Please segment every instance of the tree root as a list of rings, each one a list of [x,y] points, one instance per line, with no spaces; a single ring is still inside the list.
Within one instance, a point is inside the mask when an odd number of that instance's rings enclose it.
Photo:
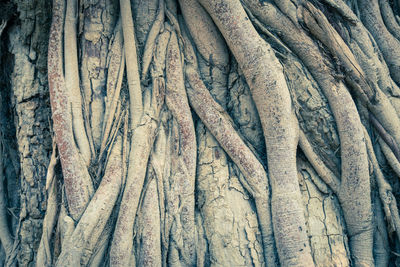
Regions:
[[[400,240],[400,217],[397,206],[396,199],[393,194],[392,189],[390,185],[386,180],[380,168],[373,149],[372,143],[368,134],[367,130],[364,128],[366,143],[368,149],[368,153],[374,169],[374,172],[380,198],[382,202],[384,212],[388,221],[392,228],[396,232],[398,240]]]
[[[384,213],[389,223],[389,231],[395,231],[400,241],[400,217],[391,185],[385,180],[372,147],[370,137],[361,122],[368,120],[367,107],[372,114],[370,121],[380,136],[379,140],[383,153],[396,174],[400,177],[400,109],[400,89],[393,80],[400,84],[400,60],[395,50],[400,44],[397,34],[399,27],[388,0],[351,0],[375,11],[361,11],[363,20],[375,37],[371,35],[344,1],[323,0],[310,2],[299,0],[153,0],[150,4],[134,1],[134,15],[129,0],[120,0],[120,8],[109,9],[109,4],[98,4],[97,10],[104,9],[99,25],[108,27],[109,37],[116,18],[108,15],[119,10],[121,17],[114,30],[114,37],[101,39],[102,46],[88,45],[94,40],[82,39],[82,66],[79,74],[76,25],[77,1],[53,0],[53,19],[50,35],[48,62],[51,107],[53,112],[55,139],[59,151],[65,188],[60,188],[68,204],[57,207],[57,181],[54,177],[55,149],[49,166],[46,186],[49,196],[42,237],[36,263],[45,266],[101,266],[104,262],[111,266],[187,266],[245,262],[255,265],[310,266],[321,264],[319,255],[329,248],[332,253],[322,259],[326,262],[335,257],[333,242],[340,239],[340,257],[348,253],[344,233],[329,231],[330,217],[343,213],[347,226],[351,254],[339,261],[345,264],[351,260],[354,266],[388,265],[389,255]],[[313,219],[321,225],[327,245],[320,249]],[[82,2],[82,16],[88,20],[96,3]],[[374,214],[371,205],[371,168],[376,180]],[[92,59],[102,61],[100,78],[92,78],[96,64],[90,63]],[[319,9],[321,1],[330,4],[345,20],[340,20],[331,10]],[[79,34],[95,33],[87,29],[98,22],[80,24]],[[307,225],[305,217],[315,206],[322,210],[318,216],[311,215]],[[332,190],[338,196],[342,211],[329,199]],[[302,154],[295,158],[298,144],[311,165],[304,163]],[[129,100],[125,99],[124,76],[126,66]],[[6,214],[0,217],[0,228],[7,228]],[[7,205],[1,196],[4,184],[0,184],[0,208]],[[8,253],[15,259],[18,243]],[[4,247],[11,237],[0,235]],[[309,205],[315,198],[311,191],[318,197],[318,206]],[[145,18],[141,12],[148,7],[151,15]],[[389,65],[389,70],[381,57],[378,45]],[[359,110],[346,86],[355,94]],[[97,182],[94,187],[87,166]],[[253,25],[266,37],[267,42],[258,34]],[[225,240],[231,232],[235,231],[233,239]],[[103,98],[104,81],[108,97]],[[199,116],[192,119],[191,108]],[[323,194],[311,185],[310,178]],[[53,233],[58,214],[58,229]],[[300,188],[298,174],[303,175]],[[233,123],[227,111],[236,119]],[[295,109],[300,122],[296,123]],[[341,159],[335,154],[340,149]]]
[[[110,132],[115,118],[115,114],[117,109],[118,99],[120,98],[120,94],[125,66],[125,56],[123,51],[122,34],[121,22],[119,21],[116,26],[114,36],[114,40],[110,52],[110,56],[108,68],[107,85],[107,94],[106,109],[104,117],[104,121],[102,135],[102,139],[100,149],[99,160],[101,160],[103,154],[107,143],[109,142]]]
[[[355,24],[359,22],[359,20],[358,18],[347,5],[346,3],[340,0],[339,1],[333,0],[322,0],[336,10],[340,15],[352,24]]]
[[[119,212],[110,252],[110,258],[112,266],[126,266],[130,258],[125,256],[130,254],[132,250],[133,227],[136,213],[144,181],[148,159],[154,139],[155,131],[157,125],[153,118],[147,116],[143,116],[140,125],[132,131],[127,177],[127,178]],[[153,94],[157,95],[155,88],[153,88]]]
[[[229,58],[226,45],[219,31],[213,22],[211,18],[200,4],[195,0],[181,0],[179,1],[185,23],[189,30],[191,36],[201,56],[210,63],[225,69],[229,62]]]
[[[393,171],[394,171],[399,178],[400,178],[400,163],[399,161],[393,152],[387,144],[383,139],[379,138],[378,141],[380,145],[382,151],[385,157]]]
[[[303,152],[314,169],[319,176],[332,190],[336,194],[338,194],[340,187],[340,181],[338,177],[328,168],[320,158],[314,151],[306,136],[302,130],[300,130],[299,137],[299,145]]]
[[[165,128],[163,125],[163,121],[161,120],[157,137],[151,155],[150,160],[154,173],[157,183],[158,195],[158,199],[160,215],[160,225],[162,252],[162,266],[167,267],[167,254],[169,246],[169,238],[168,231],[166,228],[166,215],[165,194],[164,181],[167,179],[168,171],[166,171],[168,164],[166,160],[170,158],[167,154],[167,136],[165,132]]]
[[[81,95],[78,67],[78,55],[76,34],[77,11],[78,0],[67,1],[64,28],[64,60],[66,89],[69,94],[72,116],[73,129],[74,137],[80,152],[87,166],[89,166],[92,155],[84,123],[82,109],[82,93]]]
[[[176,232],[172,230],[171,235],[173,240],[182,239],[183,245],[178,247],[178,251],[183,254],[178,258],[184,260],[184,264],[190,266],[196,263],[195,243],[194,212],[194,196],[196,168],[197,152],[196,139],[193,121],[185,89],[181,53],[178,43],[177,36],[173,31],[167,47],[166,68],[166,94],[165,98],[166,104],[176,121],[179,128],[179,133],[176,133],[175,145],[171,146],[172,169],[171,173],[172,179],[176,185],[175,196],[179,202],[180,216],[176,215],[180,219],[181,229],[181,237],[175,237]]]
[[[134,41],[132,17],[130,13],[130,5],[129,1],[121,0],[121,9],[122,23],[124,35],[125,51],[128,79],[128,83],[130,94],[130,114],[131,123],[130,127],[132,132],[128,167],[127,178],[119,212],[110,252],[110,261],[113,266],[128,266],[130,258],[126,256],[131,254],[132,250],[133,227],[146,172],[146,168],[152,146],[154,141],[158,118],[164,99],[165,90],[163,80],[159,76],[157,81],[153,83],[152,92],[145,91],[143,98],[140,83],[136,54],[136,46]],[[160,57],[156,59],[161,61],[165,60],[165,51],[163,57],[160,52]],[[156,62],[154,66],[160,66]]]
[[[303,208],[301,204],[301,195],[298,183],[296,165],[297,134],[291,111],[290,95],[283,74],[282,67],[268,45],[259,36],[246,15],[239,1],[200,1],[217,25],[242,69],[259,113],[267,147],[268,163],[272,192],[272,215],[275,237],[280,261],[283,266],[314,266],[308,241],[305,231],[305,221]]]
[[[162,258],[161,253],[160,218],[160,214],[158,198],[157,183],[154,173],[149,163],[148,180],[149,184],[145,193],[141,209],[141,218],[140,222],[141,232],[136,238],[138,243],[138,258],[136,261],[137,266],[144,266],[148,267],[155,266],[153,267],[161,266]]]
[[[389,259],[390,253],[388,236],[385,219],[382,210],[382,204],[378,193],[376,191],[375,195],[374,208],[375,225],[374,238],[374,258],[376,267],[384,267],[389,266]]]
[[[371,114],[370,115],[370,120],[372,124],[373,125],[383,141],[387,144],[387,145],[392,151],[398,161],[400,161],[400,150],[397,143],[396,142],[390,134],[389,135],[385,129],[375,117]]]
[[[155,45],[156,40],[164,24],[164,18],[165,16],[164,11],[165,9],[164,0],[159,0],[159,4],[158,11],[157,15],[149,32],[147,37],[142,58],[143,63],[142,64],[142,69],[141,78],[143,82],[146,78],[149,67],[152,60],[154,51]]]
[[[47,172],[46,181],[46,189],[48,194],[47,201],[47,207],[45,216],[43,220],[43,230],[42,235],[37,254],[36,266],[41,266],[48,267],[52,266],[53,261],[52,256],[52,252],[50,248],[51,241],[51,237],[53,233],[53,230],[56,224],[56,220],[58,211],[57,196],[57,180],[55,176],[55,167],[57,162],[56,149],[56,145],[54,141],[53,145],[53,149],[51,157]]]
[[[398,22],[396,20],[395,16],[388,0],[379,0],[379,3],[382,17],[386,27],[390,33],[400,41],[400,26]]]
[[[397,113],[394,108],[386,96],[365,74],[361,67],[358,63],[350,49],[328,21],[322,12],[318,10],[310,3],[306,3],[303,12],[303,17],[305,22],[311,33],[327,46],[331,53],[340,59],[345,71],[345,80],[353,89],[360,99],[379,119],[384,125],[379,127],[381,128],[385,127],[389,130],[389,134],[395,137],[397,142],[400,143],[400,121],[398,116],[392,116]],[[397,144],[393,141],[393,149],[397,147]],[[377,120],[373,120],[374,125],[376,125]]]
[[[160,123],[157,136],[150,159],[157,179],[157,183],[161,216],[160,219],[161,228],[162,258],[162,265],[167,267],[167,256],[169,245],[169,231],[168,229],[169,225],[166,218],[166,206],[165,202],[167,198],[165,197],[167,189],[164,184],[169,174],[168,168],[170,167],[170,155],[166,152],[170,150],[167,147],[167,139],[166,132],[168,128],[167,122],[165,120],[166,114],[170,114],[164,108],[160,116]],[[153,81],[152,83],[160,87],[165,87],[165,81],[163,77],[164,76],[166,52],[170,36],[170,31],[167,30],[160,34],[158,40],[154,54],[154,60],[152,64],[151,73]]]
[[[395,38],[387,29],[382,18],[381,13],[379,6],[378,0],[358,0],[359,4],[363,6],[360,10],[361,19],[366,28],[369,30],[378,44],[387,63],[392,77],[395,82],[399,85],[400,83],[400,54],[395,51],[400,51],[400,41]]]
[[[197,63],[194,52],[189,47],[190,43],[189,39],[185,38],[185,58],[190,63],[186,65],[186,76],[191,88],[187,88],[190,103],[197,114],[222,147],[239,168],[247,180],[243,185],[255,199],[258,212],[260,226],[262,230],[266,262],[273,267],[276,263],[274,248],[273,231],[271,225],[271,219],[269,199],[269,189],[267,176],[263,167],[253,153],[243,141],[237,133],[229,116],[221,106],[215,102],[202,81],[195,66]]]
[[[84,161],[79,154],[74,141],[72,121],[70,106],[69,94],[66,90],[65,79],[64,81],[62,62],[62,34],[64,19],[65,3],[61,0],[53,0],[53,19],[50,31],[50,38],[48,52],[48,74],[51,106],[52,110],[54,132],[62,166],[65,188],[68,201],[69,211],[74,220],[78,220],[84,211],[93,193],[93,185]]]
[[[134,27],[131,9],[131,5],[129,0],[120,0],[120,7],[122,24],[124,44],[125,55],[126,61],[127,77],[130,99],[130,113],[131,129],[135,129],[139,123],[143,112],[142,93],[139,74],[137,58],[136,45],[134,31]]]
[[[113,228],[114,219],[112,215],[111,215],[109,220],[106,225],[105,228],[99,238],[94,249],[93,253],[87,266],[90,267],[103,267],[105,262],[107,258],[105,258]]]
[[[354,23],[346,24],[346,29],[342,28],[343,31],[348,31],[348,36],[345,41],[352,51],[357,60],[363,69],[369,81],[376,85],[389,97],[393,105],[397,111],[400,110],[399,101],[396,97],[400,96],[400,90],[396,84],[392,79],[388,68],[385,61],[383,61],[383,56],[370,32],[365,27],[348,6],[341,0],[334,1],[340,7],[341,11],[334,7],[337,10],[339,14],[345,13],[350,15],[356,19]],[[331,0],[324,0],[332,6]]]
[[[313,41],[302,31],[294,25],[272,5],[267,3],[261,4],[254,0],[244,0],[250,10],[264,23],[279,32],[279,36],[288,46],[303,62],[320,86],[327,98],[337,123],[341,146],[342,171],[340,188],[338,196],[342,206],[350,237],[350,247],[355,264],[362,264],[371,265],[373,261],[372,249],[373,245],[372,217],[367,152],[363,140],[364,136],[360,119],[355,105],[346,87],[333,76],[332,67],[326,61]]]
[[[102,233],[111,214],[121,189],[122,184],[122,138],[119,136],[111,149],[111,153],[110,158],[107,164],[104,176],[97,190],[84,213],[78,223],[71,236],[64,242],[61,253],[57,261],[56,266],[74,266],[87,265],[95,247]]]

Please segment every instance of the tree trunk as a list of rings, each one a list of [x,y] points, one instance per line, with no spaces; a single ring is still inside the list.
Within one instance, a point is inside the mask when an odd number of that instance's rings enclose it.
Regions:
[[[0,264],[6,266],[353,266],[399,266],[400,216],[396,200],[400,198],[400,48],[400,2],[384,0],[264,0],[100,0],[96,1],[82,0],[8,0],[0,3],[0,119]]]

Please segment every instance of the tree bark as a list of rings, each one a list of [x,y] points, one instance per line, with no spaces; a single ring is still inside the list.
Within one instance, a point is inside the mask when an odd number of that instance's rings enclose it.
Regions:
[[[399,67],[400,5],[398,1],[268,0],[119,0],[78,1],[56,0],[7,0],[0,3],[0,208],[0,264],[6,266],[351,266],[398,266],[400,219],[397,202],[400,197],[400,88]]]

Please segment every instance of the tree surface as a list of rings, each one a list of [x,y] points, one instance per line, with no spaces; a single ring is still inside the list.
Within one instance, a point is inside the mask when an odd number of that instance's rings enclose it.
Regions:
[[[0,5],[0,264],[6,266],[302,266],[400,266],[400,216],[398,207],[400,192],[400,0],[52,0],[4,0]]]

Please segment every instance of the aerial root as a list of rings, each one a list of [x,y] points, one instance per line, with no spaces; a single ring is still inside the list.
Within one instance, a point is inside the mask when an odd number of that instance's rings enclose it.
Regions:
[[[388,0],[379,0],[380,8],[382,17],[389,32],[400,41],[400,27],[399,23],[398,23]]]
[[[72,1],[67,1],[64,28],[64,68],[66,88],[69,95],[72,117],[73,133],[79,150],[87,166],[90,164],[92,156],[88,137],[86,133],[82,109],[82,95],[80,87],[77,42],[77,32],[76,32],[78,1],[76,0],[70,0]]]
[[[50,32],[48,55],[48,75],[51,107],[53,116],[53,127],[62,167],[66,194],[68,202],[69,212],[74,220],[78,220],[84,211],[93,193],[93,185],[86,164],[79,153],[74,141],[72,117],[70,106],[70,96],[66,89],[65,79],[63,73],[63,57],[62,46],[63,26],[65,18],[65,2],[62,0],[53,0],[53,17]]]
[[[400,179],[400,163],[396,157],[393,152],[390,148],[385,141],[382,140],[382,138],[378,138],[378,141],[380,145],[382,151],[388,163],[392,169],[396,174]]]
[[[180,245],[175,242],[180,255],[178,260],[183,261],[186,266],[195,265],[196,261],[195,227],[194,220],[195,201],[194,197],[197,154],[197,148],[195,132],[193,120],[189,105],[184,83],[183,62],[181,55],[181,51],[178,42],[177,35],[173,30],[170,37],[167,49],[166,66],[166,82],[165,103],[172,115],[177,126],[176,139],[179,140],[178,144],[171,146],[171,157],[172,163],[170,180],[173,180],[176,187],[173,194],[180,201],[179,209],[182,210],[180,215],[174,214],[177,218],[174,223],[174,227],[178,227],[176,220],[178,220],[182,231],[172,231],[171,236],[172,240],[182,240],[184,244]]]
[[[336,195],[340,191],[340,181],[338,177],[331,171],[314,151],[306,136],[302,130],[300,130],[299,137],[299,143],[300,147],[310,163],[313,167],[319,176],[331,189]],[[326,193],[328,192],[323,192]]]
[[[384,212],[388,221],[392,228],[396,233],[400,241],[400,218],[397,207],[396,199],[393,194],[392,189],[390,185],[386,180],[381,170],[375,154],[373,148],[371,140],[368,133],[364,127],[364,131],[368,153],[373,166],[375,176],[378,187],[379,196],[382,202]]]
[[[191,105],[204,124],[213,135],[225,151],[240,169],[247,181],[241,184],[251,193],[255,200],[259,218],[260,227],[263,235],[264,251],[268,264],[276,264],[275,251],[270,211],[269,188],[267,175],[263,167],[257,158],[249,148],[243,141],[235,129],[232,120],[223,108],[213,99],[198,73],[196,58],[193,49],[185,31],[183,31],[185,43],[185,57],[187,61],[185,74],[190,86],[187,91]]]
[[[389,134],[387,132],[380,122],[371,114],[370,115],[370,120],[372,124],[373,125],[380,136],[381,138],[391,150],[394,155],[399,162],[400,160],[400,150],[397,143],[396,142],[393,137]]]
[[[111,154],[105,170],[104,176],[99,186],[89,204],[69,238],[64,241],[61,253],[58,258],[56,266],[74,266],[87,265],[109,219],[120,192],[123,178],[122,155],[122,139],[119,135],[111,149]]]
[[[52,256],[52,252],[50,248],[50,241],[52,236],[53,230],[56,224],[56,220],[58,211],[57,196],[57,180],[55,176],[55,167],[57,163],[58,159],[56,155],[56,145],[54,140],[52,153],[47,171],[46,179],[47,201],[47,207],[45,216],[43,220],[43,230],[37,254],[36,266],[52,266],[53,261]]]
[[[141,78],[143,82],[146,78],[150,64],[152,60],[153,55],[156,44],[156,40],[164,24],[165,12],[165,7],[164,0],[159,0],[159,4],[158,11],[157,15],[149,32],[147,37],[142,58],[143,64],[142,62],[142,67]]]
[[[128,164],[127,177],[112,242],[110,250],[110,263],[114,266],[129,266],[130,258],[125,255],[131,255],[132,250],[133,228],[140,199],[143,188],[149,156],[154,142],[161,107],[163,106],[165,90],[163,82],[155,82],[151,89],[142,92],[139,75],[133,22],[130,1],[126,0],[120,0],[122,24],[126,62],[126,68],[129,92],[130,112],[130,128],[131,132],[130,149]],[[158,77],[157,80],[164,78]]]
[[[114,39],[113,43],[111,47],[110,56],[107,75],[107,95],[106,108],[104,116],[102,135],[102,139],[100,149],[99,158],[97,159],[101,160],[105,149],[107,145],[105,145],[111,141],[109,139],[111,130],[113,123],[118,116],[116,115],[117,109],[120,105],[120,94],[125,66],[125,57],[123,48],[122,31],[121,23],[122,22],[118,21],[114,33]]]

